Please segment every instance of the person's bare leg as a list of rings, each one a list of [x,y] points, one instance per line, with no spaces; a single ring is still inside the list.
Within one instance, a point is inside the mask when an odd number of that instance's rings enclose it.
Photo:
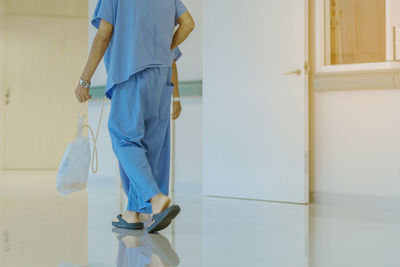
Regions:
[[[127,210],[122,214],[122,218],[128,222],[129,223],[135,223],[140,222],[139,217],[139,213]],[[119,221],[118,218],[116,218],[112,221],[117,222]]]
[[[141,213],[139,213],[139,220],[143,222],[147,221],[151,219],[151,214]]]
[[[161,193],[160,193],[156,195],[150,200],[152,207],[153,214],[156,214],[161,212],[165,210],[169,205],[171,201],[169,197]]]
[[[160,194],[155,195],[151,200],[153,215],[161,212],[167,208],[169,206],[170,202],[170,198],[162,193],[158,193]],[[150,215],[148,214],[143,214],[131,211],[126,211],[122,214],[122,218],[128,222],[129,223],[135,223],[148,220],[151,219]],[[117,222],[118,222],[118,218],[116,218],[112,221]]]

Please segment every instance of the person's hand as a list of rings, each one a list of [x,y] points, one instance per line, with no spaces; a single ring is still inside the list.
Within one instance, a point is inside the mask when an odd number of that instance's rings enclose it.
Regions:
[[[182,110],[180,101],[173,101],[173,111],[171,115],[172,115],[172,119],[175,120],[178,118],[181,112],[181,110]]]
[[[89,95],[89,88],[86,88],[82,86],[78,83],[78,85],[75,91],[75,93],[76,97],[79,102],[80,103],[88,101],[90,98],[91,100],[92,95]]]

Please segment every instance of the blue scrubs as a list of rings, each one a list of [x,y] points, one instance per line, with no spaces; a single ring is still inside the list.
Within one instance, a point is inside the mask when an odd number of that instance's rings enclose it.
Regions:
[[[105,91],[107,97],[111,99],[112,90],[115,85],[128,80],[130,76],[148,67],[166,67],[171,66],[174,58],[174,51],[170,51],[174,29],[177,24],[177,20],[187,9],[181,0],[98,0],[91,22],[94,27],[98,29],[102,18],[114,26],[113,34],[108,47],[104,56],[104,61],[107,72],[107,79]]]
[[[143,213],[152,213],[150,199],[155,195],[161,192],[168,196],[170,163],[170,114],[171,98],[174,86],[171,81],[173,60],[179,58],[181,54],[178,48],[171,52],[170,47],[177,19],[187,10],[180,0],[98,0],[97,4],[91,23],[98,29],[101,18],[114,25],[114,31],[103,60],[107,71],[107,80],[105,94],[111,101],[111,109],[108,121],[108,127],[111,139],[113,151],[118,159],[121,179],[124,190],[128,197],[127,210]]]

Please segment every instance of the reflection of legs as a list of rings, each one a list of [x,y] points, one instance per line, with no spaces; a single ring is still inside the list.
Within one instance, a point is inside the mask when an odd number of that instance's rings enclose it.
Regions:
[[[128,230],[117,234],[117,238],[119,241],[118,254],[117,263],[117,267],[143,266],[147,266],[150,264],[152,255],[152,248],[149,242],[149,238],[147,233],[142,231],[132,231]]]

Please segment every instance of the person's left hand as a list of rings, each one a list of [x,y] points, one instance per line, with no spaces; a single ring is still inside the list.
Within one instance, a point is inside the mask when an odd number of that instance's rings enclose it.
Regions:
[[[173,101],[173,111],[171,115],[172,115],[172,119],[175,120],[178,118],[181,112],[181,110],[182,110],[180,101]]]
[[[78,82],[78,85],[75,91],[75,93],[76,97],[79,102],[80,103],[85,102],[92,98],[92,95],[89,95],[89,88],[82,87]]]

